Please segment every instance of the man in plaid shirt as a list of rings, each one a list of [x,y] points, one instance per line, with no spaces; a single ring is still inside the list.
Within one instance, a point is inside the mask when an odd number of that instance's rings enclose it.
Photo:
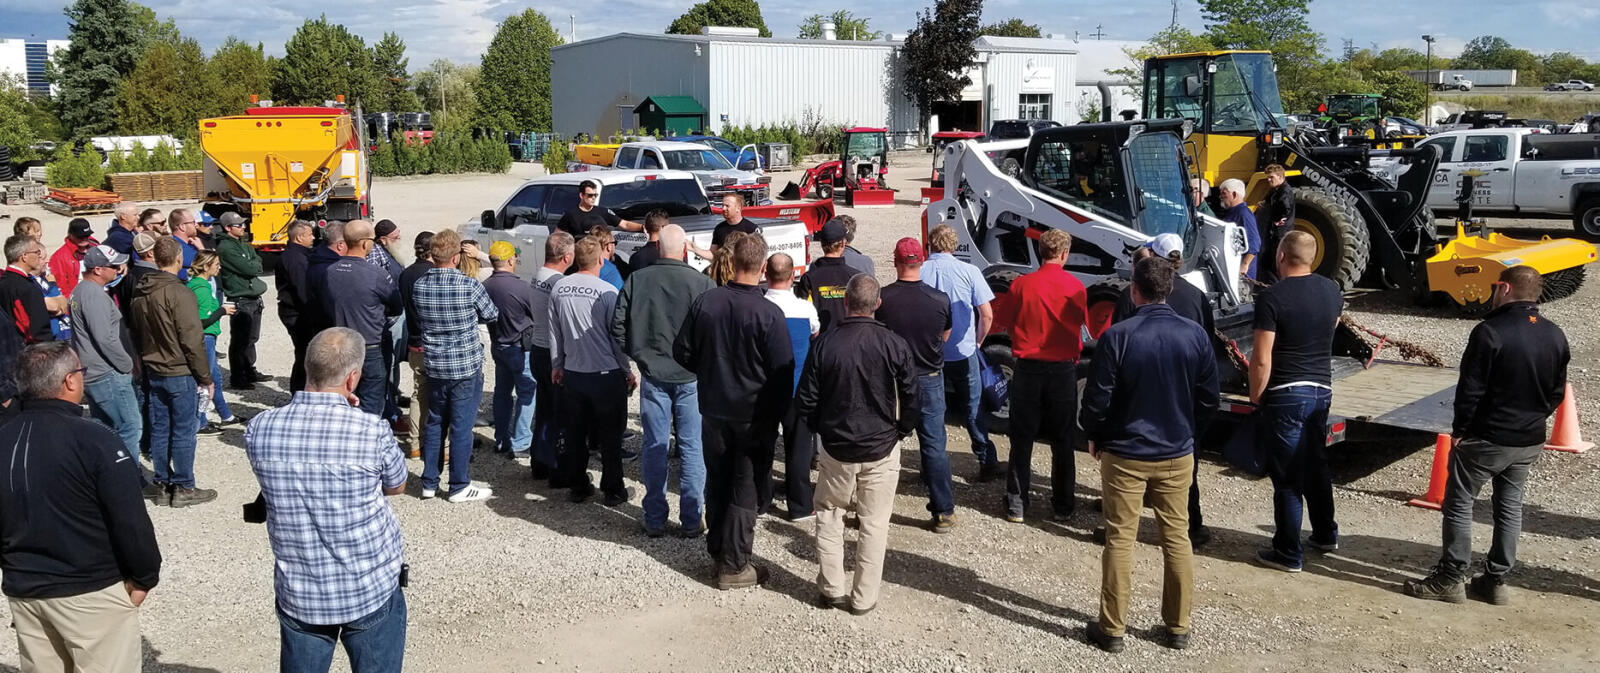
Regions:
[[[424,366],[428,376],[428,414],[424,423],[422,443],[424,466],[422,477],[422,498],[431,498],[436,494],[442,465],[443,441],[447,432],[450,445],[449,502],[483,500],[491,495],[491,488],[471,484],[468,471],[473,445],[473,429],[483,389],[483,351],[476,325],[495,321],[499,314],[482,283],[457,269],[462,253],[461,237],[451,229],[436,233],[429,253],[436,265],[417,281],[412,291],[412,306],[416,311],[421,332]]]
[[[364,358],[364,338],[349,328],[329,328],[310,341],[306,354],[307,386],[286,406],[259,414],[246,430],[247,455],[261,487],[267,510],[267,527],[275,561],[275,593],[280,625],[282,671],[328,671],[336,641],[342,641],[355,673],[397,672],[402,669],[406,624],[406,605],[400,585],[403,549],[399,524],[385,497],[403,493],[408,475],[403,454],[385,421],[354,406]]]

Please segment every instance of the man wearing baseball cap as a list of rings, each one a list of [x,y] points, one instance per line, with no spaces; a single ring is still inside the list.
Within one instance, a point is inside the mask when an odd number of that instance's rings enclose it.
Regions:
[[[920,413],[916,432],[920,446],[921,476],[929,495],[928,509],[932,516],[931,528],[938,533],[948,533],[955,524],[953,513],[954,505],[944,420],[946,408],[944,379],[942,375],[944,344],[952,329],[952,309],[949,297],[921,280],[921,267],[926,258],[922,245],[916,239],[907,237],[897,242],[893,259],[898,281],[881,288],[881,305],[876,311],[876,318],[908,343],[912,354]]]
[[[121,281],[129,257],[105,245],[89,247],[84,255],[82,281],[75,288],[69,299],[69,314],[73,325],[72,344],[84,369],[84,396],[92,416],[111,429],[122,439],[129,456],[138,456],[143,420],[132,378],[134,363],[122,317],[106,288]]]
[[[256,344],[259,339],[264,305],[261,298],[267,288],[261,277],[263,270],[261,259],[251,242],[251,233],[243,217],[233,211],[221,215],[218,220],[225,230],[216,248],[222,264],[221,285],[225,297],[235,304],[236,311],[230,318],[230,338],[228,358],[230,365],[230,387],[238,389],[252,389],[254,384],[268,379],[256,370]]]
[[[495,363],[495,379],[493,391],[493,408],[495,451],[521,457],[529,452],[532,442],[533,415],[537,392],[537,382],[533,375],[531,365],[535,320],[535,294],[533,285],[515,275],[520,261],[520,252],[512,243],[503,240],[495,242],[488,248],[493,272],[482,284],[499,313],[497,320],[489,324],[492,357]]]
[[[48,267],[63,295],[70,297],[80,278],[80,264],[84,261],[86,252],[99,243],[94,238],[90,222],[83,218],[75,218],[69,223],[68,232],[63,244],[49,259]]]
[[[821,324],[820,334],[825,333],[835,324],[846,316],[845,295],[850,278],[863,272],[846,264],[843,258],[847,235],[846,226],[836,218],[825,223],[815,236],[822,248],[824,256],[814,261],[796,286],[796,295],[811,301],[818,311]]]

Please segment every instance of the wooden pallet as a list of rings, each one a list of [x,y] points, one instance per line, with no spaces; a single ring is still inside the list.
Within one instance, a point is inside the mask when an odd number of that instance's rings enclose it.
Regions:
[[[116,204],[96,204],[77,206],[73,206],[48,198],[40,202],[42,208],[53,213],[65,216],[75,216],[110,213],[114,212]]]

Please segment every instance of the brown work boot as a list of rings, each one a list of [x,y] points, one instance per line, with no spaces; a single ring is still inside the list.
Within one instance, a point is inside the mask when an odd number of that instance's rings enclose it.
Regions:
[[[218,494],[216,490],[212,489],[190,488],[175,488],[171,495],[171,507],[178,508],[207,503],[216,499]]]
[[[717,583],[719,590],[731,590],[749,588],[765,583],[768,577],[766,569],[754,564],[747,564],[744,569],[739,572],[731,574],[719,572]]]

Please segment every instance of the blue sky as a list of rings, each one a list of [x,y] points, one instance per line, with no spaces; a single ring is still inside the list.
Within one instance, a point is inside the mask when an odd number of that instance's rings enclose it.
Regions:
[[[407,41],[413,69],[439,57],[475,62],[502,18],[530,6],[545,13],[564,36],[572,26],[568,16],[574,13],[579,40],[619,32],[659,32],[690,5],[692,0],[592,0],[588,3],[512,2],[501,0],[345,0],[336,3],[308,0],[220,3],[213,0],[144,0],[164,18],[173,17],[182,31],[212,48],[230,34],[265,45],[269,52],[281,53],[283,43],[305,17],[325,13],[373,42],[385,31],[396,31]],[[1600,3],[1594,0],[1500,1],[1466,4],[1458,2],[1351,0],[1313,0],[1311,22],[1335,51],[1347,37],[1361,47],[1423,46],[1420,34],[1442,35],[1436,50],[1451,56],[1468,40],[1482,34],[1496,34],[1537,53],[1567,50],[1593,61],[1600,60]],[[1115,3],[1050,0],[988,0],[985,21],[1019,17],[1056,34],[1089,36],[1099,25],[1109,39],[1141,39],[1170,23],[1171,0],[1124,0]],[[859,16],[870,17],[872,28],[896,33],[908,30],[921,3],[890,0],[860,0],[832,5],[769,0],[763,3],[764,18],[777,37],[792,37],[800,20],[820,7],[848,7]],[[69,0],[0,0],[0,37],[56,38],[66,35],[67,23],[61,12]],[[1179,0],[1180,22],[1197,31],[1202,26],[1195,0]]]

